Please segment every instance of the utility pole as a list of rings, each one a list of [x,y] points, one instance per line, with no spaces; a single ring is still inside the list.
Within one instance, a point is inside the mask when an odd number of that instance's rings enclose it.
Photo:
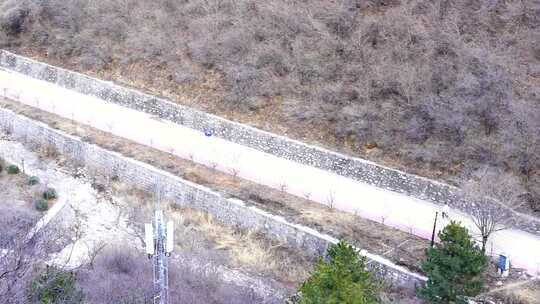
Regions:
[[[431,242],[430,247],[434,247],[436,230],[437,224],[437,220],[439,212],[437,211],[436,210],[435,216],[432,234],[431,238]],[[445,219],[449,217],[449,213],[450,209],[448,205],[446,204],[445,204],[441,212],[442,219]]]
[[[434,247],[434,243],[436,230],[438,214],[438,212],[436,212],[435,215],[435,219],[434,221],[432,234],[431,239],[430,247]]]
[[[145,224],[145,234],[146,252],[153,262],[153,282],[154,286],[153,303],[156,304],[169,304],[168,281],[168,258],[174,246],[173,239],[174,230],[172,221],[165,223],[163,212],[161,209],[161,190],[158,183],[156,191],[155,209],[154,214],[154,219],[152,224]]]

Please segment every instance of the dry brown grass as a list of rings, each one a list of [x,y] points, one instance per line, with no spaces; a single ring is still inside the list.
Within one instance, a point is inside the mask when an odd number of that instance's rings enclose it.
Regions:
[[[496,295],[497,299],[501,300],[505,304],[540,304],[540,280],[536,280],[524,285],[506,289],[503,291],[497,292]]]
[[[231,267],[276,278],[282,282],[295,285],[306,279],[315,261],[311,258],[306,257],[302,252],[288,247],[285,243],[269,240],[261,232],[250,230],[237,229],[223,224],[214,219],[210,214],[190,208],[180,208],[170,201],[161,202],[166,219],[175,222],[175,241],[178,252],[185,252],[193,254],[201,254],[201,250],[218,253],[204,253],[205,256],[226,256]],[[120,182],[112,182],[111,186],[115,197],[120,197],[131,205],[131,216],[134,222],[142,223],[151,221],[154,208],[154,201],[151,195]]]
[[[301,253],[287,248],[286,244],[268,240],[262,233],[251,230],[246,231],[232,228],[219,223],[210,215],[193,209],[179,209],[172,207],[168,207],[166,213],[168,217],[173,219],[178,227],[185,227],[203,235],[211,241],[214,249],[228,252],[234,265],[238,267],[247,267],[251,270],[257,273],[272,274],[276,275],[285,281],[299,283],[306,279],[311,269],[313,260],[307,258]],[[180,241],[179,244],[180,247],[184,246]]]
[[[42,214],[35,209],[35,201],[41,197],[42,193],[43,187],[39,185],[31,186],[28,185],[28,177],[22,171],[18,174],[14,175],[7,174],[4,169],[0,174],[0,194],[1,198],[0,209],[0,249],[8,247],[14,242],[21,240],[24,235],[29,232],[32,226],[38,221]]]
[[[7,174],[6,169],[0,173],[0,194],[2,194],[4,200],[9,201],[23,201],[26,203],[26,207],[31,210],[34,208],[34,201],[42,197],[43,192],[47,187],[47,181],[40,180],[40,182],[36,185],[29,185],[28,182],[29,176],[23,172],[22,166],[18,165],[21,171],[17,174]],[[54,201],[50,202],[54,204]]]

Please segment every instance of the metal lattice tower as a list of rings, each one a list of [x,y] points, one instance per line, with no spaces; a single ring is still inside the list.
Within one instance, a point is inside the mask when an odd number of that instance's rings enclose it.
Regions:
[[[156,199],[153,224],[145,224],[146,252],[152,258],[153,266],[153,282],[154,286],[153,303],[156,304],[169,304],[168,281],[168,257],[172,251],[173,243],[173,235],[174,231],[172,221],[165,224],[163,212],[160,207],[161,199],[161,191],[158,187],[156,191]]]
[[[153,257],[154,294],[154,304],[168,304],[168,264],[165,247],[166,237],[166,228],[164,225],[162,210],[155,210],[154,227],[154,241],[155,253]]]

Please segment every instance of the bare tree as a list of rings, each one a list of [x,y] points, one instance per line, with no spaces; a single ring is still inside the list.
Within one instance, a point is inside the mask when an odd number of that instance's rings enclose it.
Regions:
[[[485,168],[471,180],[467,184],[462,190],[462,198],[472,202],[476,207],[470,212],[475,226],[479,229],[482,245],[482,251],[485,252],[487,242],[492,234],[498,231],[506,229],[509,222],[512,218],[511,208],[516,207],[523,190],[515,181],[513,175],[493,169]],[[506,208],[507,212],[503,212]]]
[[[12,304],[22,303],[26,303],[25,299],[26,295],[25,293],[28,283],[32,278],[34,274],[34,269],[38,267],[42,262],[42,258],[52,252],[64,238],[65,233],[61,233],[56,229],[47,229],[47,231],[42,231],[34,236],[29,240],[22,237],[14,239],[6,248],[0,250],[0,303]],[[23,230],[20,235],[26,235],[26,230]]]
[[[10,210],[2,210],[4,218],[0,218],[0,229],[4,232],[0,234],[0,303],[16,303],[19,296],[19,290],[20,282],[24,280],[31,267],[32,258],[35,253],[35,242],[26,242],[23,237],[32,226],[33,222],[26,220],[23,214],[15,213],[10,216],[5,216],[6,213],[9,214]]]
[[[498,231],[503,230],[507,228],[506,223],[508,219],[506,213],[502,213],[499,208],[496,207],[498,204],[489,198],[485,198],[480,201],[480,206],[474,209],[472,213],[472,218],[475,225],[478,229],[480,233],[482,245],[482,251],[485,253],[487,243],[490,236],[494,233]]]
[[[331,209],[334,209],[335,205],[336,195],[336,193],[334,189],[335,188],[331,188],[326,199],[327,206]]]
[[[0,253],[0,302],[5,303],[17,303],[22,296],[20,288],[31,268],[32,264],[32,257],[34,256],[35,250],[33,244],[29,244],[17,241],[7,249],[3,249]]]
[[[231,155],[230,165],[229,163],[230,169],[230,174],[234,175],[233,176],[233,177],[237,177],[240,172],[239,167],[238,169],[240,158],[240,154],[238,153],[233,153],[232,157]]]

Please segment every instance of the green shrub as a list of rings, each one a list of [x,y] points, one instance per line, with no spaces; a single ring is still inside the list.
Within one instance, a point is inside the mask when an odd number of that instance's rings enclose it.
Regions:
[[[43,199],[48,200],[53,200],[57,198],[57,193],[55,189],[53,188],[47,188],[43,193]]]
[[[301,304],[330,303],[353,304],[366,304],[377,303],[377,294],[379,289],[378,285],[372,277],[372,273],[365,269],[365,258],[361,258],[353,247],[345,242],[342,241],[337,244],[330,247],[327,253],[327,261],[322,260],[317,264],[314,272],[308,280],[302,284],[300,291],[302,295]]]
[[[40,181],[38,177],[36,176],[30,176],[28,179],[28,185],[30,185],[30,186],[39,184]]]
[[[486,268],[487,264],[487,259],[480,249],[471,238],[466,228],[462,227],[459,223],[452,222],[439,233],[440,243],[435,247],[427,250],[427,259],[422,266],[422,270],[428,275],[428,280],[425,286],[419,290],[419,295],[423,298],[432,303],[467,303],[466,297],[471,297],[476,295],[482,290],[484,282],[482,275]]]
[[[27,297],[30,303],[53,304],[61,304],[59,303],[74,304],[83,303],[83,294],[81,290],[77,289],[76,284],[76,276],[71,272],[66,272],[54,267],[47,266],[46,270],[39,275],[30,285],[27,291]]]
[[[44,199],[38,199],[35,204],[35,208],[40,211],[45,211],[49,209],[48,201]]]
[[[15,165],[9,165],[7,168],[7,173],[10,174],[18,174],[20,171],[19,167]]]

